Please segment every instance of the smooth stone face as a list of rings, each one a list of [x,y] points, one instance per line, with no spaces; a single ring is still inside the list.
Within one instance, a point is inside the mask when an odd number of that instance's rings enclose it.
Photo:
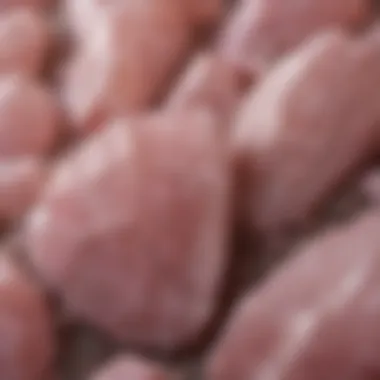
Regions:
[[[374,30],[361,39],[351,40],[338,32],[327,32],[320,35],[280,62],[276,67],[247,98],[240,110],[235,125],[234,147],[237,164],[244,177],[244,208],[252,225],[267,234],[307,221],[326,199],[359,164],[373,152],[373,142],[379,115],[380,94],[377,89],[380,85],[380,47],[379,30]]]
[[[53,363],[54,343],[51,318],[44,298],[35,285],[20,273],[8,259],[3,256],[0,259],[0,371],[2,379],[17,380],[40,380]]]
[[[307,38],[318,32],[336,26],[349,27],[359,24],[369,13],[369,2],[365,0],[292,0],[288,1],[278,0],[243,0],[237,4],[236,9],[221,36],[219,42],[219,47],[224,57],[239,65],[250,72],[261,73],[265,71],[280,57],[294,48]]]
[[[290,380],[330,380],[343,379],[360,380],[377,378],[380,370],[378,355],[380,347],[379,308],[380,275],[379,236],[380,215],[377,210],[359,217],[350,224],[334,229],[304,245],[285,265],[257,290],[252,290],[235,310],[208,362],[207,380],[261,380],[265,379]]]
[[[126,356],[120,356],[113,359],[101,368],[89,379],[93,380],[145,380],[173,380],[174,378],[162,368],[158,365],[137,357],[124,355]]]
[[[101,123],[111,117],[140,110],[151,104],[160,93],[167,80],[179,62],[186,49],[190,31],[178,3],[173,0],[153,1],[127,2],[121,5],[112,3],[99,10],[91,10],[96,24],[92,23],[90,31],[82,32],[85,36],[83,46],[68,67],[63,86],[63,94],[68,114],[78,131],[86,132],[95,128]]]
[[[94,136],[74,153],[68,156],[57,169],[41,200],[26,225],[27,244],[31,261],[41,276],[61,295],[68,310],[74,315],[106,331],[118,340],[154,348],[171,350],[195,340],[208,322],[217,302],[225,260],[225,246],[227,235],[227,206],[229,187],[227,157],[212,117],[206,113],[183,113],[149,115],[136,119],[120,120]]]
[[[42,155],[48,153],[54,145],[57,135],[57,108],[55,100],[53,96],[47,89],[37,82],[17,75],[8,75],[0,78],[0,157],[10,157],[34,155]]]
[[[17,8],[0,14],[0,73],[19,73],[33,76],[40,73],[44,63],[49,42],[49,29],[46,21],[43,15],[33,10],[25,8]]]
[[[28,157],[24,158],[17,158],[9,160],[0,160],[0,218],[7,221],[16,219],[23,215],[31,207],[38,197],[46,179],[47,171],[45,165],[39,160]]]

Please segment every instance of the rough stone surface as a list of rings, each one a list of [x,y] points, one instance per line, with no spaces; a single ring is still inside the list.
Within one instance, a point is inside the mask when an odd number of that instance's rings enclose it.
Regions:
[[[0,219],[7,220],[13,220],[21,216],[31,207],[38,197],[45,182],[47,172],[44,164],[38,160],[31,158],[17,158],[9,160],[0,160]]]
[[[29,79],[16,75],[8,75],[0,77],[0,157],[12,157],[26,155],[40,155],[48,153],[54,144],[57,136],[57,109],[54,97],[45,87],[31,79]]]
[[[41,72],[46,57],[46,53],[49,43],[49,29],[44,16],[36,11],[25,8],[17,8],[0,14],[0,73],[20,73],[28,75],[35,75]]]
[[[380,48],[379,29],[374,29],[362,39],[351,40],[337,31],[323,33],[282,61],[250,95],[242,106],[235,124],[234,149],[246,192],[243,197],[245,209],[249,210],[249,219],[260,231],[268,233],[305,222],[330,194],[357,166],[371,154],[372,144],[379,115],[379,93],[377,89],[380,84]]]
[[[130,356],[124,355],[126,356],[120,356],[113,359],[96,372],[91,378],[91,380],[167,380],[171,380],[175,379],[160,366],[138,357]]]
[[[39,204],[26,224],[26,235],[30,258],[39,273],[51,287],[60,293],[67,308],[73,315],[105,330],[117,339],[149,347],[170,350],[196,340],[210,317],[218,300],[218,292],[224,268],[227,231],[228,170],[225,149],[210,114],[193,112],[173,114],[157,114],[134,119],[120,120],[97,134],[71,155],[58,167]]]
[[[278,0],[244,0],[236,4],[236,9],[221,36],[219,42],[220,50],[224,56],[250,72],[259,73],[265,71],[278,58],[318,31],[338,25],[345,27],[358,24],[368,15],[370,3],[368,0],[292,0],[288,1]]]
[[[208,380],[265,380],[269,379],[286,380],[329,380],[344,379],[357,380],[377,378],[380,372],[378,357],[380,342],[379,318],[380,314],[379,300],[380,282],[379,230],[380,214],[376,211],[361,216],[351,224],[338,227],[306,244],[296,253],[295,257],[288,262],[259,289],[248,294],[234,313],[208,363]]]
[[[181,7],[176,0],[146,1],[130,1],[118,4],[114,2],[107,5],[97,5],[98,10],[93,4],[87,12],[91,21],[87,31],[80,31],[84,35],[85,44],[70,64],[64,79],[63,94],[69,115],[75,127],[83,131],[92,130],[109,117],[141,109],[149,105],[160,92],[163,85],[179,62],[186,49],[190,31]],[[85,13],[80,13],[81,6],[85,7],[87,2],[75,2],[81,23]]]
[[[2,380],[40,380],[52,364],[54,348],[54,343],[51,319],[43,297],[33,283],[21,274],[6,257],[2,256],[0,260],[0,371]]]

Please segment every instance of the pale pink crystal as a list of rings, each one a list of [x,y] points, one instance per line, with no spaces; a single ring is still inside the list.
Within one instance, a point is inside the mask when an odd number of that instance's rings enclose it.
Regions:
[[[356,25],[364,19],[370,9],[368,0],[282,0],[243,0],[237,4],[236,9],[221,36],[219,43],[220,50],[224,56],[250,72],[260,73],[266,70],[278,58],[296,46],[308,37],[321,30],[334,26],[341,26],[345,27]]]
[[[380,85],[380,38],[379,30],[374,30],[362,39],[351,40],[339,32],[334,31],[323,33],[280,62],[276,67],[248,97],[238,114],[235,127],[234,146],[237,161],[244,175],[245,187],[245,207],[254,226],[263,232],[268,233],[306,220],[323,202],[330,193],[366,158],[372,153],[376,125],[379,119]]]
[[[62,297],[69,312],[107,331],[117,339],[156,348],[173,349],[197,339],[211,315],[218,300],[218,292],[225,262],[226,216],[228,189],[228,164],[224,145],[212,118],[206,113],[182,113],[175,114],[157,114],[129,120],[121,119],[102,131],[97,133],[58,167],[39,204],[26,225],[26,234],[30,258],[39,273]]]
[[[135,356],[125,355],[114,358],[96,372],[91,378],[91,380],[170,380],[175,379],[167,371],[157,364]]]
[[[44,298],[37,287],[27,278],[6,258],[3,251],[0,260],[0,369],[1,379],[12,380],[40,380],[53,364],[54,342],[51,319]]]
[[[57,106],[53,95],[41,84],[31,79],[16,75],[0,76],[0,157],[4,157],[26,155],[41,155],[49,152],[55,142],[57,135]]]
[[[49,31],[47,23],[43,15],[35,11],[25,8],[17,8],[0,14],[0,74],[15,72],[30,75],[34,75],[39,73],[43,66],[48,46],[49,36]]]
[[[85,42],[78,54],[69,65],[63,84],[63,94],[69,115],[75,127],[83,131],[91,130],[110,117],[141,109],[150,104],[155,98],[178,63],[186,49],[190,31],[181,7],[176,0],[160,0],[146,1],[130,1],[122,3],[111,3],[106,6],[93,1],[92,7],[102,8],[88,11],[91,22],[87,31],[82,31]],[[83,19],[81,13],[80,17],[81,23]]]
[[[243,300],[234,313],[208,363],[208,380],[261,380],[265,379],[290,380],[325,380],[348,379],[353,380],[376,379],[380,371],[378,356],[380,345],[380,331],[379,327],[380,309],[379,299],[380,285],[380,257],[379,253],[380,237],[379,233],[380,217],[379,212],[369,212],[348,225],[334,229],[308,243],[258,290],[252,290]]]

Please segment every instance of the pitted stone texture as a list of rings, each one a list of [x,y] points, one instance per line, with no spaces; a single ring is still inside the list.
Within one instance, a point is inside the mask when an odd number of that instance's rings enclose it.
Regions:
[[[380,95],[377,89],[380,84],[380,47],[379,30],[375,29],[362,39],[351,40],[339,32],[327,32],[320,35],[281,62],[277,66],[248,97],[239,112],[235,127],[234,148],[247,192],[244,196],[244,210],[248,210],[250,222],[262,232],[268,233],[280,230],[285,227],[297,226],[308,219],[335,189],[372,151],[376,125],[379,119],[379,107]]]
[[[151,104],[159,93],[186,51],[190,32],[181,7],[176,0],[146,1],[129,1],[122,4],[112,3],[99,9],[92,9],[91,23],[88,31],[80,31],[85,36],[83,46],[67,69],[63,85],[63,95],[69,116],[77,129],[84,132],[95,129],[104,121],[114,116],[140,110]],[[80,7],[81,3],[76,1],[74,5]],[[82,23],[83,12],[79,16]]]
[[[120,356],[113,359],[107,363],[94,374],[90,379],[93,380],[162,380],[174,380],[174,377],[158,365],[138,357],[123,355],[125,356]]]
[[[248,294],[235,311],[211,357],[208,367],[208,380],[261,380],[265,379],[290,380],[329,380],[344,379],[359,380],[376,378],[380,371],[378,357],[380,345],[380,331],[378,322],[380,315],[379,299],[380,283],[379,229],[380,217],[379,212],[371,212],[358,218],[349,225],[340,226],[309,242],[259,289]]]
[[[220,50],[225,57],[245,69],[256,74],[264,72],[281,56],[293,49],[303,41],[315,33],[334,26],[348,27],[362,22],[369,13],[370,5],[368,0],[292,0],[288,1],[276,0],[244,0],[237,3],[237,7],[220,38],[219,44]]]
[[[3,255],[0,259],[0,373],[2,379],[13,380],[40,380],[53,364],[54,342],[51,319],[44,298],[34,284],[15,268],[13,264]]]
[[[209,114],[192,112],[188,113],[147,115],[137,119],[120,120],[97,134],[63,162],[58,168],[26,226],[27,241],[30,257],[40,275],[61,295],[67,308],[73,315],[105,330],[119,340],[149,347],[170,350],[196,340],[210,318],[218,299],[220,282],[224,267],[227,229],[228,167],[224,144]]]
[[[43,67],[49,43],[49,28],[44,16],[36,11],[25,8],[16,8],[0,14],[0,74],[11,73],[19,73],[29,75],[36,75],[40,73]]]
[[[55,142],[58,130],[57,121],[57,105],[54,97],[44,86],[33,80],[17,75],[8,75],[0,77],[0,157],[9,157],[33,155],[42,155],[48,153],[52,148]]]

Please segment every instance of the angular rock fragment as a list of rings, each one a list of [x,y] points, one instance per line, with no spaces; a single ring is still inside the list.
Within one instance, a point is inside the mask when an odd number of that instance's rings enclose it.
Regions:
[[[329,380],[344,379],[357,380],[378,378],[380,371],[378,356],[380,345],[379,308],[380,276],[379,234],[380,216],[379,212],[369,212],[348,225],[334,229],[308,243],[259,289],[248,294],[234,313],[209,361],[207,380],[270,380]]]
[[[96,372],[91,378],[91,380],[167,380],[174,380],[174,377],[172,376],[160,366],[138,357],[124,355],[115,358],[109,362]]]
[[[237,64],[249,72],[260,73],[267,70],[270,65],[281,56],[295,47],[308,37],[321,30],[335,26],[348,27],[360,23],[368,15],[370,8],[370,1],[366,0],[292,0],[288,1],[278,0],[245,0],[238,2],[237,7],[219,40],[220,50],[224,57]]]
[[[0,160],[0,219],[5,220],[13,220],[21,216],[31,207],[38,197],[46,180],[46,169],[44,164],[38,160],[33,158],[17,158],[9,160]]]
[[[83,40],[82,47],[69,65],[63,84],[63,92],[68,114],[76,128],[83,131],[91,130],[110,117],[135,111],[145,107],[153,101],[185,52],[190,35],[190,29],[182,8],[177,0],[130,1],[122,3],[111,2],[106,5],[95,1],[79,2],[72,3],[72,13],[78,16],[82,24],[83,14],[87,14],[91,24],[81,26],[87,29],[78,31]],[[86,9],[85,13],[80,12],[82,8]]]
[[[35,11],[25,8],[17,8],[0,14],[0,74],[9,73],[19,73],[29,75],[35,75],[40,73],[44,63],[49,42],[49,31],[47,23],[43,15]]]
[[[40,380],[50,369],[52,365],[54,349],[54,342],[51,318],[43,297],[33,283],[28,279],[5,257],[1,255],[0,260],[0,373],[2,379],[13,380]]]
[[[248,98],[239,112],[235,127],[234,148],[246,191],[244,203],[250,222],[262,232],[268,233],[292,226],[297,226],[311,216],[333,190],[362,162],[372,153],[375,128],[379,119],[380,85],[380,34],[377,28],[361,39],[351,40],[341,33],[334,31],[323,33],[282,61],[277,66]]]
[[[134,119],[117,121],[103,131],[97,133],[58,167],[39,204],[32,213],[26,225],[27,244],[31,260],[42,278],[61,295],[65,306],[73,315],[103,329],[119,340],[159,349],[174,349],[196,340],[208,321],[218,300],[218,293],[225,260],[225,243],[227,232],[228,165],[225,148],[212,117],[206,113],[182,112],[177,114],[156,114]]]
[[[27,155],[40,155],[48,153],[54,144],[57,136],[57,108],[55,100],[52,94],[43,86],[37,82],[31,79],[16,75],[7,75],[0,77],[0,157],[11,157]]]

